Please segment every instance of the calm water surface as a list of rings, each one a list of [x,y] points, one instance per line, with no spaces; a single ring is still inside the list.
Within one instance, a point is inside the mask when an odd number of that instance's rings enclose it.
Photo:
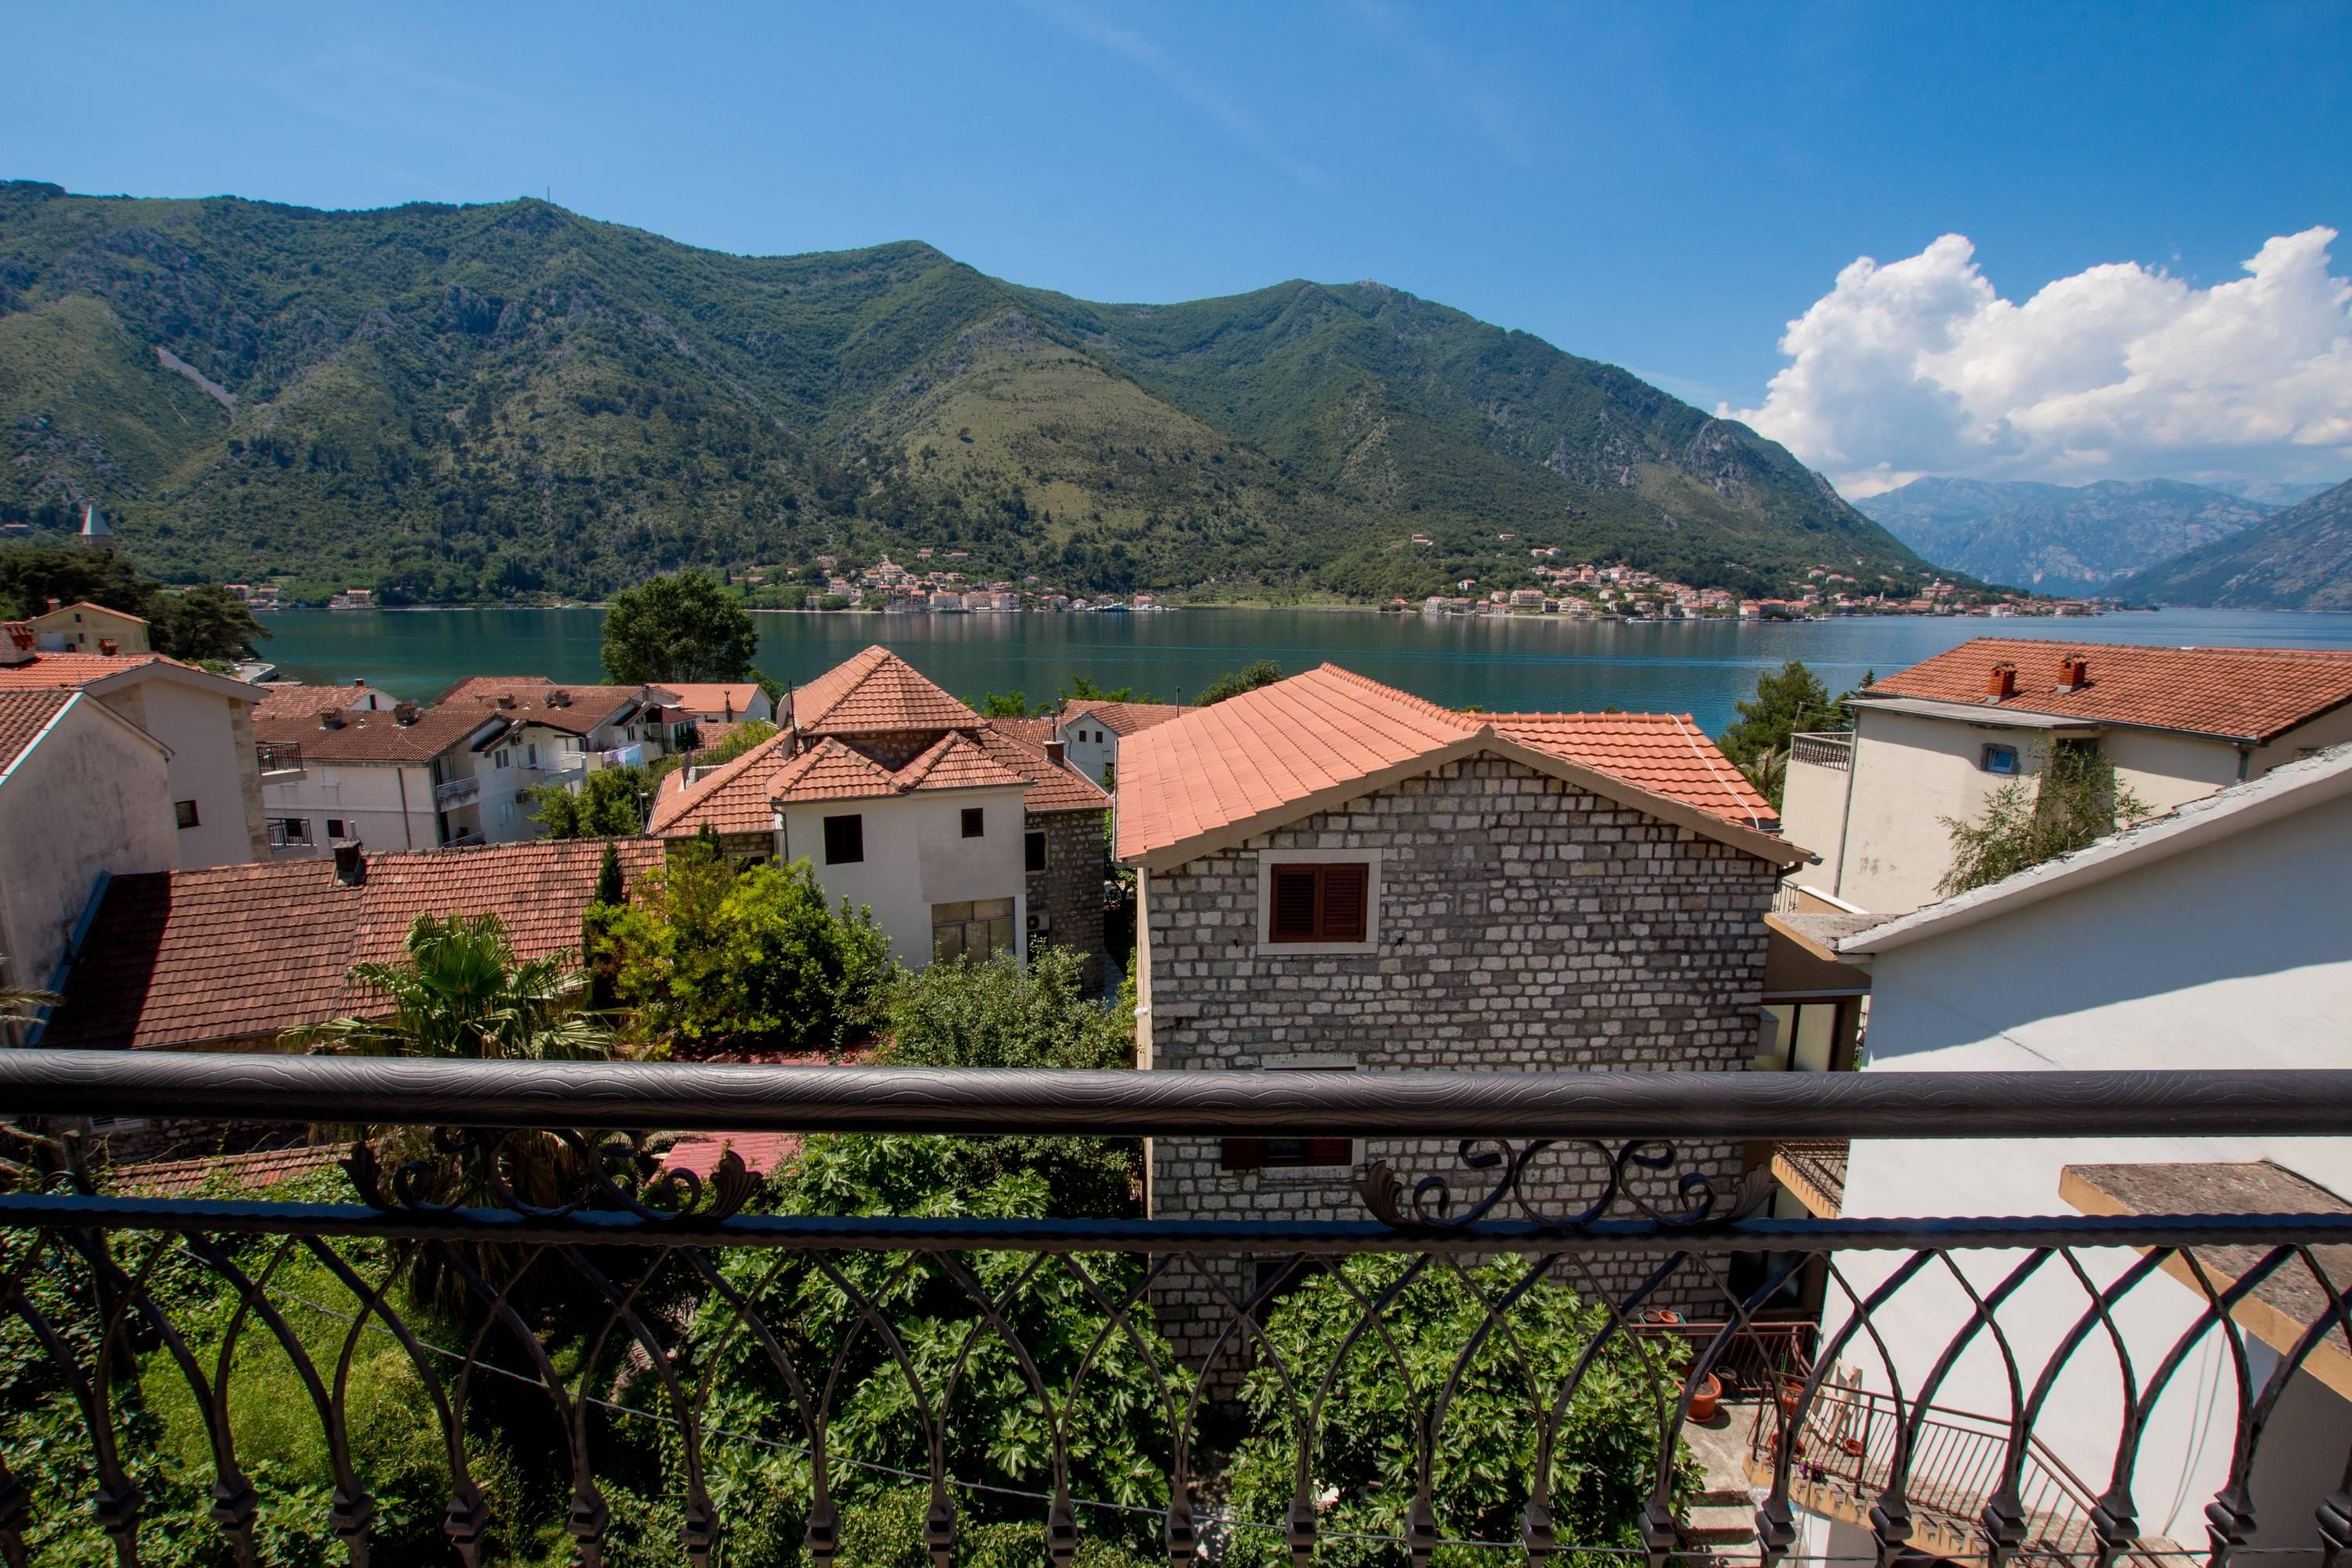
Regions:
[[[1288,610],[1192,609],[1148,615],[997,615],[760,614],[761,669],[779,679],[805,680],[868,644],[885,643],[950,689],[967,698],[1018,689],[1039,701],[1081,673],[1109,688],[1130,684],[1166,701],[1197,690],[1218,674],[1265,658],[1291,674],[1328,659],[1444,704],[1507,710],[1643,710],[1691,712],[1712,733],[1726,726],[1761,670],[1801,658],[1836,690],[1911,664],[1979,635],[2081,641],[2352,648],[2352,616],[2182,610],[2068,621],[1898,618],[1768,624],[1715,622],[1607,625],[1546,617],[1443,617]],[[364,679],[397,696],[426,700],[466,674],[530,674],[583,683],[599,678],[600,610],[463,609],[368,612],[294,611],[264,617],[275,636],[263,650],[288,677],[315,681]]]

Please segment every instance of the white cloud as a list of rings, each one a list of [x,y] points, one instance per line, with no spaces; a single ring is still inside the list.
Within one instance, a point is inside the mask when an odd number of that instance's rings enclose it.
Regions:
[[[2352,472],[2352,281],[2330,274],[2331,228],[2270,238],[2234,280],[2201,289],[2167,272],[2128,262],[2100,265],[2050,283],[2021,304],[2002,299],[1977,265],[1968,238],[1947,234],[1916,256],[1885,265],[1862,257],[1840,272],[1834,288],[1790,324],[1779,345],[1790,363],[1772,378],[1760,408],[1718,410],[1785,444],[1851,495],[1868,495],[1927,473],[2084,482],[2108,477],[2334,481]]]

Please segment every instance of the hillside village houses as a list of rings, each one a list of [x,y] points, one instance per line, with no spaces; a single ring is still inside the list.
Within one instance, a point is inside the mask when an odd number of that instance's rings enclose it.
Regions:
[[[1793,886],[1841,906],[1892,915],[1932,900],[1953,858],[1947,819],[1974,820],[1994,793],[2015,779],[2036,775],[2059,747],[2097,747],[2113,764],[2117,781],[2154,811],[2165,812],[2352,737],[2352,655],[2312,650],[2158,647],[1980,637],[1876,682],[1853,700],[1853,731],[1795,737],[1787,773],[1783,812],[1788,833],[1821,858],[1791,877]]]
[[[142,654],[150,651],[148,623],[143,618],[84,601],[66,605],[52,598],[44,613],[31,617],[29,623],[37,636],[37,647],[43,651],[111,654]]]

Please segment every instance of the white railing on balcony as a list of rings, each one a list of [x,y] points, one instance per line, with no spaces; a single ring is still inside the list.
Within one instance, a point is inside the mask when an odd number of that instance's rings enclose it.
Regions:
[[[447,781],[436,785],[435,791],[435,802],[436,809],[445,809],[478,799],[480,793],[480,780],[477,777],[464,777]]]
[[[1797,763],[1826,767],[1843,772],[1851,770],[1853,737],[1849,732],[1799,732],[1791,737],[1791,761]]]

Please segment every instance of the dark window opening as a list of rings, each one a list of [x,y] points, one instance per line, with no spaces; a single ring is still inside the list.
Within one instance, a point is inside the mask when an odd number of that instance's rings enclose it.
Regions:
[[[1353,1141],[1348,1138],[1229,1138],[1222,1141],[1222,1166],[1227,1172],[1276,1168],[1336,1167],[1353,1164]]]
[[[961,837],[971,838],[984,837],[984,818],[983,808],[976,807],[962,808],[961,815]]]
[[[331,818],[326,820],[326,828],[328,836],[331,839],[342,839],[352,836],[347,832],[346,820]]]
[[[825,863],[831,865],[863,862],[862,815],[827,816],[824,820]]]
[[[1980,770],[1990,773],[2004,775],[2014,775],[2019,772],[2018,752],[2014,746],[1987,744],[1982,747],[1980,754]]]
[[[1044,831],[1031,831],[1024,835],[1024,853],[1025,869],[1030,872],[1041,872],[1047,869],[1047,838]]]
[[[176,826],[181,829],[191,828],[199,826],[199,819],[197,803],[193,800],[183,800],[173,803]]]
[[[1353,942],[1366,940],[1370,868],[1364,863],[1279,865],[1272,868],[1273,880],[1268,940],[1274,942]]]

